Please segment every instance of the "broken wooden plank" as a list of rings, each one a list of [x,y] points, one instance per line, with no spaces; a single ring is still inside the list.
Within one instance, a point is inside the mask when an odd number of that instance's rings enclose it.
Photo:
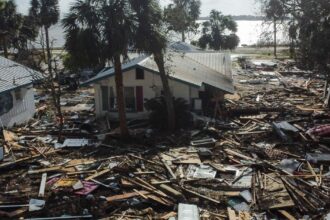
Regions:
[[[39,192],[38,196],[40,197],[44,197],[46,184],[47,178],[47,173],[43,173],[42,176],[40,185]]]
[[[213,202],[217,204],[220,204],[220,201],[214,199],[206,196],[204,195],[202,195],[198,193],[187,189],[183,187],[182,188],[183,190],[191,194],[196,196],[207,200]]]
[[[107,173],[111,171],[109,168],[107,168],[90,176],[85,178],[84,180],[87,181],[92,180],[90,179],[94,179]]]
[[[163,164],[168,172],[171,176],[172,177],[170,178],[175,180],[176,179],[176,175],[174,173],[171,168],[164,159],[161,158],[161,156],[158,157],[160,157]]]
[[[318,184],[319,182],[319,178],[311,165],[308,161],[306,161],[307,165],[307,166],[309,170],[312,174],[314,177],[315,175],[315,180]]]
[[[252,158],[247,156],[234,151],[229,149],[225,149],[224,151],[229,154],[235,156],[236,156],[242,159],[246,160],[250,160],[254,161],[255,159]]]
[[[140,196],[140,194],[145,195],[147,195],[151,193],[147,191],[139,191],[139,193],[136,192],[126,193],[118,195],[111,196],[106,198],[107,201],[110,202],[121,200],[128,199],[133,197]]]
[[[227,207],[228,219],[231,220],[238,220],[236,216],[236,214],[234,210],[229,207]]]
[[[148,197],[138,191],[139,190],[134,189],[132,190],[138,194],[138,195],[147,200],[148,200]]]
[[[289,220],[295,220],[297,219],[288,212],[284,210],[278,210],[279,213],[283,215],[283,216]]]
[[[164,191],[168,192],[170,194],[179,199],[183,199],[184,197],[184,195],[180,192],[167,185],[163,184],[162,183],[159,187]]]
[[[49,172],[59,171],[63,168],[60,166],[55,166],[53,167],[47,168],[35,170],[30,170],[29,169],[28,174],[37,174]]]

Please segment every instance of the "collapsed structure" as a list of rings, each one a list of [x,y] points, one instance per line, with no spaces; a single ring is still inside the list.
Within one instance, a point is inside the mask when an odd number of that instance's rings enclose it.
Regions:
[[[231,68],[231,59],[229,54],[206,52],[190,52],[182,53],[173,51],[167,54],[169,60],[165,64],[168,71],[170,87],[175,98],[183,98],[190,106],[190,110],[196,112],[203,112],[208,107],[214,105],[214,98],[224,101],[224,95],[234,93]],[[162,96],[162,85],[157,65],[154,61],[152,56],[141,55],[123,64],[122,68],[123,72],[124,92],[127,115],[128,118],[137,118],[146,117],[148,113],[144,106],[145,100]],[[96,76],[87,81],[82,84],[84,86],[94,84],[95,94],[96,114],[99,116],[109,115],[114,118],[117,117],[117,111],[115,79],[115,71],[113,67],[102,71]]]

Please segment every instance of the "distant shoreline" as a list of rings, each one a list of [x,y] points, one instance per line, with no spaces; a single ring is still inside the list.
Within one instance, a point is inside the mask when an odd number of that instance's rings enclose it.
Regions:
[[[263,16],[246,15],[240,15],[238,16],[232,16],[234,20],[239,21],[245,20],[246,21],[261,21],[265,20],[265,17]],[[209,17],[200,17],[198,20],[204,21],[209,20]]]

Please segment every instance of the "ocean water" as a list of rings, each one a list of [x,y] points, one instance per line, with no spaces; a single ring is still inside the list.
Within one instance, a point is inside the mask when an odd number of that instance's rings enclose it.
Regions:
[[[273,26],[262,21],[247,21],[241,20],[243,21],[237,21],[238,25],[238,30],[237,34],[240,39],[240,46],[245,45],[253,45],[259,43],[261,39],[267,39],[269,43],[273,41],[273,36],[272,34]],[[64,32],[63,28],[59,25],[55,25],[50,28],[50,36],[54,47],[63,47],[65,42],[64,37]],[[283,43],[288,41],[287,32],[284,27],[279,26],[278,41],[279,43]],[[187,41],[196,40],[200,37],[200,33],[194,34],[191,33],[187,35]],[[171,37],[173,41],[180,41],[180,35],[173,34]]]

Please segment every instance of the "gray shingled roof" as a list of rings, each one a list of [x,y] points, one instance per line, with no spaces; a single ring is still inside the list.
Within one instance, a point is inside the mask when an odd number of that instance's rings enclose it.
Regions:
[[[170,71],[170,78],[193,86],[200,87],[204,84],[209,85],[229,93],[234,93],[234,88],[233,83],[231,79],[213,69],[201,64],[194,60],[190,58],[179,53],[171,53],[170,58],[171,61],[166,62],[167,69],[171,70]],[[159,69],[151,56],[141,56],[130,61],[122,66],[123,71],[127,71],[138,67],[143,68],[157,74]],[[112,68],[98,74],[98,75],[87,81],[82,84],[82,86],[94,83],[103,79],[110,77],[114,75],[114,69]]]
[[[0,56],[0,93],[7,92],[15,89],[21,87],[29,85],[33,83],[34,81],[42,79],[42,74],[29,68],[10,60]]]

